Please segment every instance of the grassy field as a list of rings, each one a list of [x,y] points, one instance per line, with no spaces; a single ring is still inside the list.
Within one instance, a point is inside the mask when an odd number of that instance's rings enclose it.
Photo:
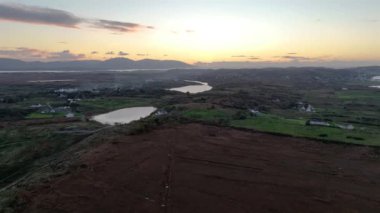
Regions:
[[[16,103],[11,106],[21,108],[27,108],[32,105],[36,104],[40,104],[44,105],[48,104],[53,105],[63,105],[67,102],[63,99],[60,99],[56,97],[30,97],[32,98],[27,98],[24,100],[20,102]]]
[[[0,131],[0,186],[8,183],[20,176],[26,173],[37,160],[50,155],[69,146],[74,142],[79,139],[78,136],[70,134],[58,134],[53,130],[41,127],[20,127],[18,128],[8,128]]]
[[[229,126],[242,128],[253,129],[266,132],[286,134],[291,136],[313,138],[344,142],[349,143],[367,145],[380,146],[380,129],[376,127],[364,126],[358,126],[353,130],[346,130],[335,127],[307,126],[306,123],[307,119],[303,118],[289,119],[274,115],[262,114],[259,116],[253,116],[245,114],[240,111],[235,111],[231,109],[190,109],[192,110],[187,110],[182,113],[184,117],[198,121],[203,121],[217,123],[223,122],[224,124],[228,124]]]
[[[367,145],[380,146],[380,130],[377,128],[372,128],[368,127],[362,128],[360,127],[353,130],[347,130],[334,127],[310,126],[305,125],[306,120],[296,119],[287,119],[275,116],[265,115],[257,117],[250,118],[243,120],[232,120],[231,125],[235,127],[250,128],[262,131],[286,134],[299,137],[303,137],[323,139],[350,143]]]
[[[11,127],[0,129],[0,186],[2,187],[30,171],[33,167],[38,166],[38,161],[66,149],[86,136],[86,134],[75,134],[75,131],[91,131],[102,127],[101,125],[90,122],[77,122],[73,123],[60,123],[47,125]]]
[[[55,168],[51,161],[56,160],[57,155],[88,136],[87,134],[76,134],[75,131],[92,131],[103,127],[99,124],[91,122],[74,122],[72,123],[60,123],[45,125],[9,127],[0,129],[0,187],[1,189],[25,177],[30,178],[28,175],[33,174],[37,170],[45,170],[54,171],[60,168]],[[19,205],[13,203],[17,194],[14,188],[9,188],[0,192],[0,212],[3,212],[5,206]],[[40,178],[39,173],[36,178]]]
[[[183,115],[185,117],[191,119],[206,121],[215,121],[221,119],[226,119],[230,120],[232,116],[233,111],[229,110],[215,109],[192,109],[194,110],[189,110],[184,112]]]
[[[368,89],[366,90],[359,90],[349,91],[351,90],[346,91],[342,91],[336,92],[336,95],[338,99],[342,100],[361,101],[359,102],[366,101],[380,102],[380,90],[372,89]]]
[[[24,118],[29,119],[44,119],[55,118],[64,117],[65,115],[65,113],[43,113],[33,112],[35,113],[31,113]]]

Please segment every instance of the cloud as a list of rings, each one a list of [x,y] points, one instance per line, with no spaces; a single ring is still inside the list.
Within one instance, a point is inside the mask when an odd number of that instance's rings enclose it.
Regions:
[[[255,56],[241,55],[233,55],[230,57],[235,58],[244,58],[250,60],[260,60],[261,58]]]
[[[260,58],[258,57],[250,57],[247,59],[252,60],[260,60]]]
[[[147,29],[147,28],[151,29],[151,25],[150,27],[134,23],[124,22],[115,21],[105,20],[94,20],[96,21],[92,21],[92,27],[97,28],[110,30],[116,32],[135,32],[142,29]]]
[[[21,48],[11,49],[4,49],[0,50],[0,55],[1,57],[20,58],[36,59],[42,57],[40,56],[46,55],[46,52],[35,49],[26,48],[20,47]]]
[[[244,55],[233,55],[230,57],[237,58],[245,58],[248,56]]]
[[[85,58],[85,54],[76,54],[72,53],[68,50],[66,50],[59,52],[52,52],[41,50],[29,48],[21,47],[17,48],[9,49],[0,49],[0,57],[15,58],[22,60],[31,61],[35,60],[50,61],[56,60],[57,61],[76,60]]]
[[[66,11],[48,8],[32,6],[20,4],[8,4],[0,3],[0,20],[19,22],[33,24],[52,25],[61,27],[74,28],[79,28],[79,25],[86,25],[87,27],[103,29],[118,33],[134,32],[139,31],[145,29],[154,29],[154,26],[147,26],[135,23],[117,21],[101,19],[89,19],[80,17]]]
[[[280,58],[284,59],[296,61],[303,61],[314,60],[318,58],[314,58],[299,56],[292,56],[286,55],[288,56],[283,56]]]
[[[186,30],[186,33],[195,33],[195,31],[193,30]]]
[[[53,25],[58,26],[64,27],[75,28],[83,21],[81,18],[74,15],[66,11],[47,8],[31,6],[28,6],[20,4],[0,4],[0,20],[4,20],[11,21],[37,24]]]
[[[300,56],[296,54],[298,53],[288,53],[288,55],[278,56],[273,56],[273,58],[289,60],[294,61],[309,61],[325,59],[330,57],[331,56],[327,56],[313,57]]]
[[[114,52],[113,51],[109,51],[109,52],[104,53],[107,55],[114,55]]]
[[[52,60],[65,61],[72,60],[76,60],[85,58],[85,55],[83,54],[74,54],[69,51],[71,50],[63,50],[65,51],[57,52],[51,52],[47,58],[47,59]]]
[[[120,56],[125,56],[130,55],[128,53],[121,51],[117,54]]]
[[[136,55],[140,57],[149,56],[149,54],[145,54],[140,53],[136,54]]]
[[[91,54],[93,55],[98,54],[98,51],[92,51]]]

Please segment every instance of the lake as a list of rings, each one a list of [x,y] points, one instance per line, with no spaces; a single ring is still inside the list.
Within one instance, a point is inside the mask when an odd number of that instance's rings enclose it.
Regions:
[[[168,89],[171,91],[175,91],[179,92],[186,93],[194,94],[208,91],[212,89],[212,87],[207,84],[209,83],[205,82],[195,81],[186,80],[186,82],[195,83],[197,84],[195,85],[186,86],[182,87]]]
[[[150,106],[148,107],[138,107],[126,108],[118,110],[103,114],[97,115],[92,117],[92,120],[96,121],[100,123],[110,125],[123,124],[127,124],[133,121],[139,120],[143,118],[147,117],[155,111],[157,111],[155,107]]]

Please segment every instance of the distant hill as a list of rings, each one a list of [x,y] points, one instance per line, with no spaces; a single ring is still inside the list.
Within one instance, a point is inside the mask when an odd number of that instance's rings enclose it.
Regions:
[[[105,70],[133,69],[164,69],[187,68],[191,68],[192,66],[186,63],[180,61],[170,60],[157,60],[147,59],[135,61],[130,59],[124,58],[115,58],[104,61],[94,60],[72,61],[41,62],[27,62],[19,60],[3,58],[0,58],[0,70],[5,71],[11,71],[34,70],[92,70],[96,71]]]

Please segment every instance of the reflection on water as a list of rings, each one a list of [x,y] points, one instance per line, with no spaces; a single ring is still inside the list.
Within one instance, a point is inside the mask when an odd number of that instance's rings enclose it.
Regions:
[[[120,124],[127,124],[133,121],[135,121],[148,116],[155,111],[157,111],[155,107],[149,106],[151,107],[138,107],[126,108],[114,111],[108,113],[95,116],[91,119],[100,123],[105,124],[111,125]]]
[[[380,89],[380,85],[378,86],[370,86],[370,88],[375,88]]]
[[[62,79],[60,80],[31,80],[27,82],[32,83],[47,83],[62,82],[74,82],[77,80],[71,79]]]
[[[183,86],[185,87],[172,88],[168,90],[173,91],[178,91],[178,92],[194,94],[203,92],[211,90],[212,88],[213,87],[209,86],[207,82],[193,81],[186,80],[186,82],[195,83],[198,85]]]

